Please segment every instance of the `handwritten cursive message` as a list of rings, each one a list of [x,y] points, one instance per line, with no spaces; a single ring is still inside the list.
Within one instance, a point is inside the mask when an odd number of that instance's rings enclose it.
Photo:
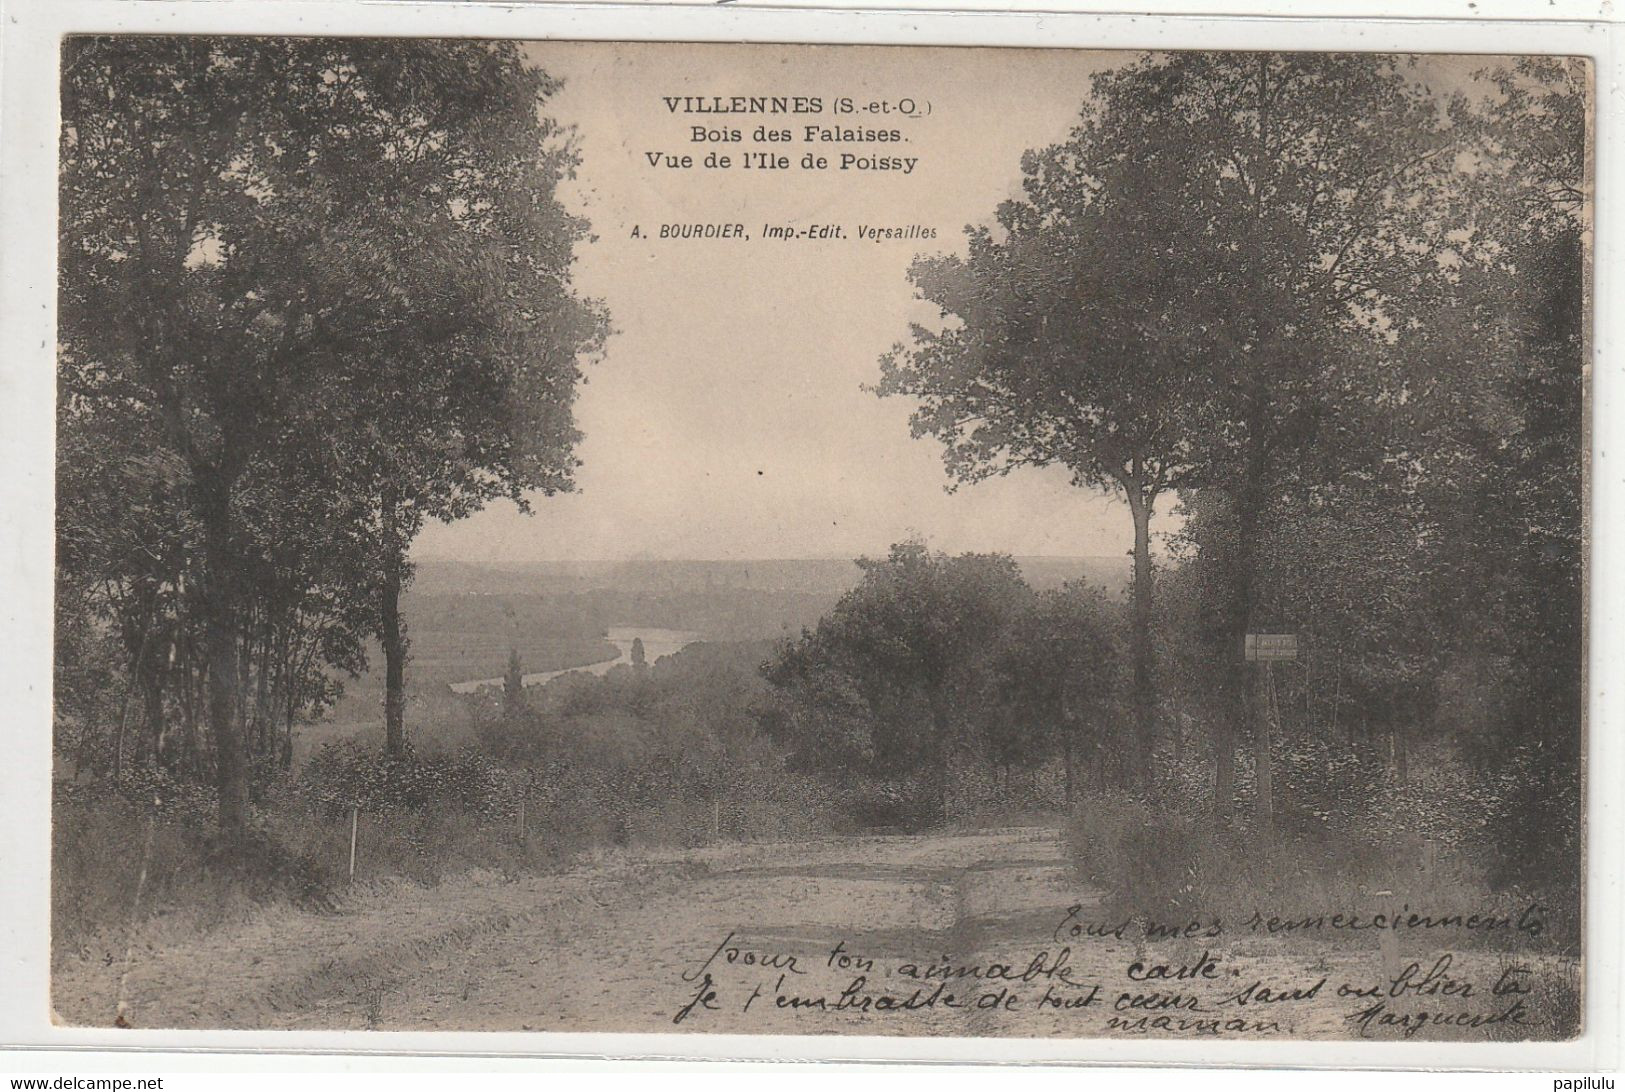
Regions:
[[[902,1034],[1029,1034],[1388,1038],[1526,1038],[1538,1036],[1550,1018],[1538,1011],[1536,984],[1546,969],[1539,958],[1518,953],[1546,930],[1542,905],[1533,902],[1518,913],[1463,913],[1414,910],[1406,904],[1386,911],[1282,914],[1259,911],[1232,927],[1214,917],[1176,923],[1095,917],[1079,904],[1025,938],[1004,931],[961,938],[962,950],[911,951],[887,937],[838,936],[826,943],[763,941],[742,928],[728,932],[694,956],[673,985],[672,1024],[687,1030],[772,1030],[846,1019]],[[1505,940],[1499,947],[1482,944],[1485,937]]]

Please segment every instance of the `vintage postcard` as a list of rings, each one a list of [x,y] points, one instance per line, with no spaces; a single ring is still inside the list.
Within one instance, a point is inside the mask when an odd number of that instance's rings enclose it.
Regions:
[[[60,40],[50,1006],[57,1027],[957,1037],[1198,1042],[1566,1042],[1584,1031],[1586,481],[1594,67],[1571,55],[992,48],[83,33]]]

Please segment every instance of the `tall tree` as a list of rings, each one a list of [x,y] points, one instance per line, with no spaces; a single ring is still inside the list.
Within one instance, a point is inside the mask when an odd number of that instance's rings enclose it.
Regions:
[[[395,336],[374,341],[353,376],[349,402],[357,416],[346,461],[371,499],[378,554],[377,600],[384,658],[386,747],[394,754],[405,748],[404,673],[408,646],[399,600],[411,573],[406,553],[426,518],[459,519],[504,496],[528,513],[530,493],[549,495],[572,488],[577,433],[572,412],[582,359],[600,348],[607,329],[603,311],[575,294],[570,283],[575,245],[587,236],[587,223],[565,211],[556,191],[578,163],[572,135],[542,113],[559,83],[525,62],[515,44],[370,40],[350,43],[326,88],[326,127],[317,137],[318,160],[340,175],[361,171],[386,199],[382,207],[358,208],[359,221],[345,235],[344,267],[365,269],[378,310],[401,317]]]
[[[1505,856],[1499,879],[1547,888],[1579,886],[1581,730],[1583,715],[1584,613],[1583,588],[1585,397],[1591,197],[1587,108],[1590,72],[1582,59],[1542,58],[1487,74],[1493,87],[1474,119],[1476,168],[1458,198],[1468,221],[1452,271],[1457,297],[1429,328],[1423,348],[1433,382],[1418,388],[1414,414],[1417,491],[1428,508],[1437,549],[1430,575],[1432,613],[1461,654],[1487,664],[1480,688],[1495,695],[1492,715],[1464,727],[1468,753],[1516,785],[1492,821]]]
[[[1234,796],[1233,747],[1238,730],[1254,722],[1251,678],[1241,654],[1254,606],[1258,541],[1278,474],[1312,438],[1347,388],[1345,361],[1359,338],[1384,343],[1411,324],[1434,295],[1433,257],[1448,226],[1439,217],[1460,136],[1452,120],[1463,108],[1428,91],[1398,59],[1355,55],[1190,53],[1152,56],[1098,77],[1070,140],[1025,159],[1027,200],[1003,208],[989,274],[970,278],[945,310],[961,321],[944,334],[915,336],[920,349],[891,387],[928,397],[915,428],[947,436],[972,456],[1064,463],[1084,481],[1125,479],[1076,467],[1123,467],[1119,437],[1133,436],[1153,482],[1224,491],[1235,516],[1223,617],[1230,716],[1217,720],[1216,800],[1227,811]],[[1130,397],[1102,360],[1123,360],[1123,370],[1153,378],[1144,397]],[[1148,656],[1149,603],[1137,607],[1136,660]],[[1267,824],[1271,801],[1261,792],[1258,817]],[[1022,255],[1058,252],[1063,264]],[[1071,277],[1053,272],[1070,264],[1084,269]],[[1073,291],[1080,274],[1091,290]],[[979,267],[975,236],[970,268]],[[1022,291],[1002,288],[1012,276]]]
[[[330,323],[350,302],[343,290],[318,297],[309,287],[324,280],[325,227],[362,194],[300,185],[302,138],[321,122],[308,95],[327,67],[305,43],[190,38],[70,39],[64,47],[60,328],[64,360],[89,380],[95,396],[135,420],[148,420],[181,464],[188,512],[197,527],[208,707],[222,826],[240,832],[247,818],[244,743],[236,718],[239,672],[235,647],[246,563],[238,496],[270,451],[300,437],[315,438],[330,423],[323,386],[340,367],[344,344]]]
[[[1120,652],[1116,621],[1102,591],[1074,583],[1041,593],[1011,620],[991,661],[992,682],[1001,705],[1008,709],[1017,732],[1017,756],[1029,759],[1061,755],[1065,803],[1070,808],[1076,799],[1076,768],[1079,757],[1091,758],[1099,773],[1106,762],[1110,727],[1119,697]]]
[[[1134,528],[1132,659],[1136,756],[1130,766],[1140,784],[1150,784],[1156,699],[1150,625],[1153,593],[1150,525],[1160,497],[1187,482],[1194,447],[1182,430],[1180,415],[1204,399],[1200,370],[1189,367],[1183,323],[1194,322],[1193,302],[1162,259],[1177,241],[1168,224],[1146,215],[1133,199],[1139,169],[1133,157],[1120,150],[1089,156],[1104,122],[1088,114],[1072,142],[1030,153],[1022,159],[1024,198],[1007,202],[996,211],[997,229],[968,228],[968,256],[920,258],[909,273],[922,297],[938,306],[943,324],[938,330],[914,325],[911,346],[897,346],[882,359],[878,394],[911,396],[921,403],[910,422],[915,436],[931,435],[944,444],[944,464],[956,487],[1024,467],[1061,465],[1079,486],[1116,493],[1126,501]]]
[[[1159,137],[1141,158],[1147,185],[1134,199],[1152,216],[1176,224],[1183,242],[1170,256],[1181,279],[1206,301],[1192,312],[1213,320],[1201,333],[1199,363],[1214,385],[1184,422],[1198,448],[1193,483],[1224,492],[1234,518],[1234,539],[1224,560],[1231,716],[1220,720],[1216,797],[1221,810],[1231,805],[1233,737],[1258,727],[1251,674],[1241,657],[1244,635],[1254,623],[1261,537],[1281,478],[1314,442],[1333,449],[1337,439],[1325,425],[1337,419],[1365,345],[1383,346],[1420,320],[1438,297],[1435,257],[1450,227],[1445,202],[1461,142],[1459,102],[1442,101],[1393,58],[1330,55],[1202,54],[1146,63],[1113,75],[1101,93],[1141,103],[1138,121]],[[1268,733],[1256,729],[1257,825],[1267,831],[1272,811]]]
[[[782,647],[765,669],[768,680],[782,691],[808,697],[820,706],[812,716],[778,716],[767,726],[793,744],[792,734],[812,727],[822,735],[831,758],[846,763],[856,755],[866,756],[870,770],[893,776],[925,770],[925,787],[937,817],[946,817],[951,766],[963,725],[963,712],[985,686],[985,678],[999,635],[1032,595],[1011,558],[1001,555],[942,555],[916,541],[896,544],[884,560],[860,560],[865,576],[814,629]]]
[[[511,648],[503,680],[503,706],[506,714],[513,715],[526,708],[524,674],[521,659],[517,648]]]
[[[598,312],[574,301],[566,281],[570,247],[581,226],[557,211],[553,188],[571,162],[535,112],[550,82],[521,65],[512,46],[344,41],[340,39],[74,38],[64,46],[60,324],[63,366],[76,379],[78,396],[151,433],[180,466],[177,491],[196,536],[196,572],[187,584],[200,609],[208,714],[222,826],[233,835],[246,824],[246,753],[241,634],[266,597],[255,586],[268,572],[306,588],[319,586],[322,554],[371,549],[387,591],[415,524],[402,508],[455,518],[492,496],[559,487],[568,470],[576,351],[602,334]],[[268,551],[255,532],[257,513],[281,510],[315,482],[348,529],[301,553]],[[432,117],[418,107],[440,95],[457,106]],[[271,671],[273,641],[260,641],[259,678]]]

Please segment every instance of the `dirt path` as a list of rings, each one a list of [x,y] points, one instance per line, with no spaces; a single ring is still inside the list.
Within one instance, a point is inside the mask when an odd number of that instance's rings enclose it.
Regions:
[[[317,917],[282,908],[185,943],[137,945],[123,987],[129,1021],[137,1026],[931,1035],[1349,1037],[1355,1004],[1332,997],[1337,983],[1375,981],[1381,966],[1377,952],[1294,948],[1274,938],[1144,942],[1144,925],[1107,921],[1065,860],[1056,832],[1043,827],[976,832],[711,847],[694,851],[618,855],[566,874],[510,882],[476,874],[429,889],[402,885],[355,898],[345,913]],[[115,1012],[123,964],[86,960],[58,969],[54,1002],[64,1023],[109,1024]],[[1324,975],[1330,984],[1321,996],[1271,1006],[1217,1001],[1257,980],[1269,987],[1302,988]],[[1206,958],[1214,979],[1135,982],[1125,973],[1136,960],[1198,969]],[[1207,1028],[1213,1015],[1234,1023]]]
[[[842,1028],[880,1033],[872,1015],[786,1010],[758,1000],[745,1012],[716,1011],[702,1004],[679,1026],[672,1019],[710,972],[723,1008],[738,1007],[767,969],[755,960],[795,961],[787,975],[809,995],[839,991],[853,976],[827,965],[837,942],[889,960],[906,952],[925,960],[960,947],[990,917],[1050,916],[1077,896],[1052,830],[1021,829],[978,833],[864,838],[781,844],[731,844],[691,851],[630,854],[579,871],[509,883],[489,875],[469,875],[428,890],[400,884],[354,899],[344,913],[322,917],[277,907],[194,940],[164,944],[137,940],[126,976],[123,960],[78,960],[57,969],[53,991],[59,1021],[106,1025],[115,1015],[122,982],[129,1022],[143,1027],[370,1027],[462,1030],[827,1031]],[[907,1033],[961,1032],[956,1013],[911,1013]],[[703,971],[702,964],[731,935],[725,950]]]
[[[966,1034],[968,1012],[942,1007],[895,1014],[779,1006],[778,996],[834,1001],[862,970],[856,963],[838,968],[837,945],[854,960],[928,960],[984,943],[981,931],[1058,921],[1077,892],[1051,831],[1017,830],[961,835],[857,839],[833,843],[731,848],[701,852],[709,871],[685,883],[605,906],[586,923],[544,915],[475,943],[441,978],[394,992],[384,1003],[383,1025],[414,1028],[820,1033],[835,1030],[859,1033]],[[342,1001],[337,1009],[311,1014],[311,1025],[354,1026],[354,1009]],[[678,1012],[702,994],[715,994],[693,1006],[679,1024]]]

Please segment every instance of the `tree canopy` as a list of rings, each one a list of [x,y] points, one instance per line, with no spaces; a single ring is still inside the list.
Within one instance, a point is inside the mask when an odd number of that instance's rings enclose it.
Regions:
[[[322,667],[356,670],[364,635],[382,631],[393,678],[405,656],[397,609],[407,544],[426,515],[457,519],[495,497],[568,488],[576,436],[571,411],[581,361],[602,344],[605,316],[571,290],[571,255],[586,226],[562,210],[555,191],[575,165],[570,139],[540,112],[556,85],[509,44],[391,40],[124,37],[71,39],[63,51],[59,429],[85,460],[84,480],[140,479],[148,527],[127,535],[105,508],[71,501],[65,510],[66,584],[133,576],[195,635],[180,646],[206,683],[209,737],[193,755],[212,753],[224,826],[243,827],[251,739],[242,739],[240,711],[289,694],[288,718],[316,692],[297,680]],[[146,623],[128,643],[133,661],[149,656],[160,628]],[[176,538],[174,551],[130,548]]]
[[[1225,565],[1234,727],[1251,720],[1240,647],[1253,610],[1258,528],[1282,473],[1313,444],[1346,425],[1338,415],[1365,363],[1395,344],[1439,298],[1438,260],[1455,225],[1449,196],[1468,129],[1464,102],[1434,95],[1397,58],[1325,54],[1182,53],[1153,55],[1098,76],[1069,139],[1023,156],[1023,195],[999,207],[994,226],[969,229],[968,256],[925,259],[911,273],[922,294],[941,308],[941,329],[913,328],[913,345],[883,359],[880,392],[917,397],[914,430],[943,440],[949,472],[965,481],[1027,465],[1062,464],[1080,485],[1121,490],[1137,525],[1135,663],[1144,761],[1150,761],[1150,568],[1147,521],[1159,494],[1176,489],[1207,489],[1227,494],[1238,519]],[[1231,795],[1229,746],[1220,744],[1219,797]]]

